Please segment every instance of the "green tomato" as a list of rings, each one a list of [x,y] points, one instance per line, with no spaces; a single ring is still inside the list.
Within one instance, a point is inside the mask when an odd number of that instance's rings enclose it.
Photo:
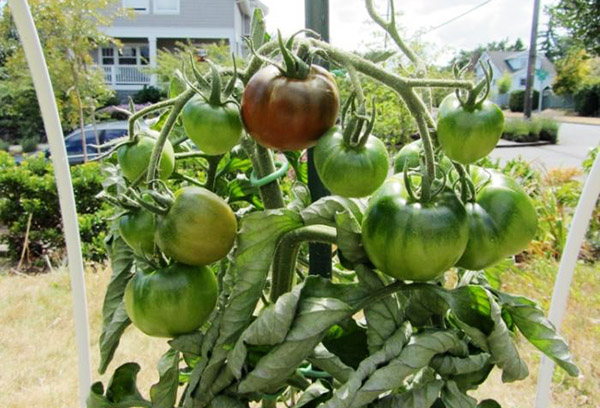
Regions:
[[[388,173],[389,161],[387,150],[384,144],[374,136],[370,136],[364,146],[351,147],[346,144],[342,134],[336,126],[324,134],[319,140],[314,150],[314,161],[317,172],[323,183],[332,193],[346,197],[363,197],[372,194],[384,181]]]
[[[229,104],[221,106],[214,106],[205,101],[201,96],[196,95],[187,102],[183,109],[182,114],[183,125],[187,135],[196,145],[200,149],[208,155],[218,155],[223,154],[231,150],[239,141],[242,135],[243,129],[239,111],[235,105]]]
[[[155,215],[149,211],[143,209],[139,209],[122,215],[119,219],[119,232],[124,241],[129,245],[138,256],[149,257],[153,257],[155,250],[155,242],[154,238],[155,228]]]
[[[450,159],[463,164],[473,163],[489,154],[495,147],[502,134],[504,123],[504,116],[499,107],[490,101],[485,101],[470,108],[463,107],[454,93],[446,97],[440,105],[437,118],[437,134],[438,140],[443,150]]]
[[[155,239],[157,244],[164,254],[176,261],[190,265],[207,265],[219,260],[228,254],[234,243],[237,232],[237,223],[234,213],[225,201],[215,194],[206,189],[199,187],[185,187],[175,192],[175,199],[167,214],[163,216],[157,216]]]
[[[475,167],[471,167],[472,179],[476,185],[487,182],[477,193],[475,202],[466,204],[466,208],[469,220],[469,239],[465,252],[456,265],[471,270],[479,270],[487,267],[506,257],[520,252],[525,249],[535,234],[537,227],[537,218],[535,209],[530,199],[514,180],[496,171]]]
[[[362,241],[369,259],[380,271],[399,280],[428,281],[436,278],[456,263],[463,253],[467,244],[468,236],[467,214],[463,205],[452,191],[443,191],[426,203],[411,200],[407,192],[402,175],[396,175],[389,178],[372,197],[366,211],[362,226]]]
[[[394,173],[402,173],[404,170],[404,164],[407,160],[409,169],[419,168],[420,164],[420,159],[423,149],[422,140],[417,140],[402,147],[395,157],[394,160]],[[453,167],[452,163],[445,155],[439,161],[440,168],[449,173]]]
[[[137,143],[122,145],[117,151],[117,160],[125,178],[132,182],[138,178],[143,172],[147,171],[152,151],[156,143],[159,133],[152,130],[147,129],[140,132]],[[175,162],[174,151],[171,144],[167,139],[162,153],[159,166],[159,175],[160,179],[164,180],[168,179],[173,172],[175,167]]]
[[[172,337],[193,332],[201,327],[205,323],[215,306],[218,295],[218,284],[213,272],[206,266],[192,266],[175,263],[167,267],[149,271],[139,270],[127,284],[124,296],[126,310],[127,314],[135,326],[147,335],[159,337]]]

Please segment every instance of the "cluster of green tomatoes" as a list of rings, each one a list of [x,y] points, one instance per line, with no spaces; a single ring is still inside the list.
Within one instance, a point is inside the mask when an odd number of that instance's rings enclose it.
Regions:
[[[378,270],[399,280],[426,281],[435,279],[453,266],[474,270],[482,269],[523,250],[534,236],[537,224],[535,211],[526,193],[509,177],[473,164],[491,152],[501,136],[504,120],[501,110],[488,100],[463,100],[458,93],[445,97],[437,116],[435,171],[431,194],[425,198],[418,194],[425,165],[424,145],[421,140],[405,146],[394,159],[394,174],[390,175],[390,160],[384,142],[371,135],[374,117],[354,105],[354,97],[344,105],[339,123],[340,99],[335,80],[327,70],[313,64],[292,71],[269,65],[258,71],[246,84],[240,106],[223,99],[219,89],[208,96],[198,93],[188,101],[180,115],[188,138],[206,155],[222,155],[238,144],[244,130],[260,145],[278,151],[291,151],[314,147],[314,162],[320,178],[332,194],[353,198],[370,197],[362,226],[362,241],[369,259]],[[169,259],[168,267],[139,270],[127,285],[125,300],[128,315],[136,326],[149,335],[170,337],[196,330],[207,320],[217,301],[218,286],[213,273],[207,266],[225,257],[233,247],[237,232],[236,218],[228,204],[219,196],[201,187],[183,187],[167,198],[147,197],[163,206],[157,215],[143,207],[120,217],[120,235],[138,256],[149,258],[161,253]],[[157,135],[144,130],[134,143],[119,147],[117,157],[124,176],[132,183],[146,171]],[[175,168],[173,147],[167,141],[160,160],[159,177],[167,180]]]

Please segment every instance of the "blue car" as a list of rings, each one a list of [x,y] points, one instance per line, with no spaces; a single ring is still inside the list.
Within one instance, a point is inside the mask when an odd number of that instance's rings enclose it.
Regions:
[[[112,140],[125,136],[128,130],[128,125],[127,121],[115,121],[113,122],[99,122],[95,126],[91,125],[84,126],[84,130],[86,143],[87,161],[97,158],[100,155],[110,148],[98,149],[96,145],[102,145]],[[83,163],[83,152],[81,130],[77,129],[65,137],[65,144],[68,158],[70,165]],[[50,151],[46,150],[46,157],[50,157]]]

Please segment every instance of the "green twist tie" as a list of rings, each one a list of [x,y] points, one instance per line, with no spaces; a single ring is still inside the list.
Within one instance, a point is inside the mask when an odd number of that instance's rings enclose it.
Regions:
[[[262,178],[257,179],[254,169],[250,176],[250,182],[252,186],[256,187],[260,187],[270,183],[281,177],[283,177],[287,172],[289,168],[289,164],[286,160],[284,163],[276,162],[275,164],[278,169],[274,172]]]

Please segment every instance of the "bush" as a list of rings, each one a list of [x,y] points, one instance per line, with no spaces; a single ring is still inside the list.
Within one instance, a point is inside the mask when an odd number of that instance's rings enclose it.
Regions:
[[[513,112],[524,112],[524,102],[525,90],[517,90],[510,93],[509,104],[509,109]],[[539,100],[539,92],[534,89],[533,94],[532,109],[537,109]]]
[[[39,139],[36,137],[27,137],[29,138],[22,139],[20,143],[22,147],[24,153],[29,153],[37,151],[37,147]]]
[[[0,139],[0,151],[8,151],[11,144],[7,141],[3,140]]]
[[[143,89],[134,94],[133,99],[134,103],[139,104],[150,103],[154,103],[158,102],[166,96],[160,89],[152,86],[144,86]]]
[[[554,144],[557,143],[558,135],[559,123],[551,118],[535,118],[531,120],[521,119],[512,119],[506,120],[502,137],[504,139],[519,142],[535,142],[541,140],[550,142]]]
[[[600,116],[600,82],[583,85],[574,95],[575,111],[581,116]]]
[[[0,239],[8,245],[10,258],[17,261],[21,256],[30,213],[31,222],[28,240],[28,258],[32,261],[31,266],[38,266],[42,264],[40,257],[48,255],[54,258],[63,254],[64,241],[60,211],[53,169],[50,163],[40,154],[28,157],[20,165],[16,165],[13,157],[7,153],[0,151],[0,224],[7,225],[9,232]],[[88,260],[99,261],[105,258],[105,250],[102,242],[106,234],[108,220],[113,213],[112,207],[95,197],[102,189],[103,176],[98,163],[88,163],[71,167],[72,181],[74,189],[84,256]]]

